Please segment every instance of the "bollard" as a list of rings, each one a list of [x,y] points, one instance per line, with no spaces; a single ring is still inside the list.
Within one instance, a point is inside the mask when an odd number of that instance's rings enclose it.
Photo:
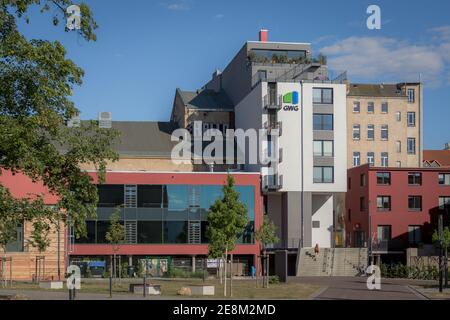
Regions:
[[[109,280],[109,288],[110,298],[112,298],[112,275],[110,275]]]

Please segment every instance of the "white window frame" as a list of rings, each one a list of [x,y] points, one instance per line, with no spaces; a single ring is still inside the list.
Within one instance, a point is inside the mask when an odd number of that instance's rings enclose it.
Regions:
[[[374,166],[375,164],[375,153],[373,152],[368,152],[367,155],[367,162],[370,166]]]
[[[414,138],[407,138],[407,154],[411,155],[415,155],[416,153],[416,139]],[[413,144],[412,145],[409,143],[413,142]]]
[[[367,140],[371,141],[375,140],[375,125],[372,124],[368,124],[367,129]],[[373,137],[371,139],[369,136],[369,132],[372,132]]]
[[[416,113],[414,112],[408,112],[407,115],[407,126],[410,127],[415,127],[416,125]]]
[[[382,141],[388,141],[389,139],[389,126],[386,124],[382,125],[381,126],[381,134],[380,136]],[[387,136],[388,137],[383,137],[383,132],[385,132]]]
[[[361,138],[361,134],[360,125],[358,124],[354,124],[352,128],[352,136],[353,140],[360,140]],[[355,135],[356,133],[358,137],[355,137]]]
[[[356,167],[361,165],[361,156],[360,152],[353,152],[353,166]]]
[[[359,101],[354,101],[353,104],[353,113],[360,113],[360,105],[361,105]]]

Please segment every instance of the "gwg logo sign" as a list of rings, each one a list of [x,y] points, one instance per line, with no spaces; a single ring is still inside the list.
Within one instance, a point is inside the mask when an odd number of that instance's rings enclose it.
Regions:
[[[299,101],[299,94],[297,91],[293,91],[293,92],[288,93],[283,96],[283,103],[286,104],[283,108],[284,111],[298,111],[299,109],[299,105],[298,107]]]

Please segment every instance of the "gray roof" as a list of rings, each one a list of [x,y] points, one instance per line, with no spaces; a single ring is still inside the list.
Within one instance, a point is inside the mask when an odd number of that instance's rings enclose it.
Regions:
[[[227,94],[222,90],[220,92],[216,92],[213,90],[207,89],[199,90],[195,92],[189,91],[184,91],[177,89],[184,104],[190,109],[208,110],[219,111],[233,111],[234,109],[233,105]]]
[[[349,91],[348,96],[358,96],[379,97],[405,97],[405,95],[402,91],[402,84],[349,84]]]
[[[111,126],[121,132],[120,142],[116,144],[115,149],[120,155],[147,156],[170,156],[173,146],[177,143],[171,141],[171,134],[177,127],[177,123],[167,122],[121,121],[113,121]]]

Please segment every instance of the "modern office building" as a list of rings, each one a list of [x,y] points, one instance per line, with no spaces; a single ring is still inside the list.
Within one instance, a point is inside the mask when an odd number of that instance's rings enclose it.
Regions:
[[[439,213],[444,215],[446,226],[450,222],[449,218],[450,206],[450,168],[394,168],[372,167],[367,164],[348,170],[348,189],[346,197],[347,208],[346,219],[346,245],[352,247],[369,247],[374,254],[384,255],[386,260],[393,255],[405,258],[405,249],[409,247],[416,247],[423,244],[432,244],[431,235],[437,227],[437,220]]]
[[[243,151],[243,171],[261,173],[261,185],[265,201],[264,211],[276,225],[279,241],[273,249],[288,252],[288,268],[293,276],[297,273],[297,252],[301,247],[342,245],[342,219],[345,209],[344,199],[346,188],[347,152],[346,97],[345,72],[334,79],[330,79],[325,56],[313,57],[309,43],[268,42],[267,30],[261,30],[260,41],[247,41],[223,71],[216,71],[209,82],[193,95],[177,90],[171,118],[184,127],[190,127],[194,121],[209,121],[202,128],[219,128],[226,119],[235,119],[230,128],[261,132],[263,136]],[[207,103],[201,108],[196,107],[196,114],[186,121],[186,110],[193,110],[187,100]],[[212,119],[219,111],[230,110],[225,103],[218,104],[215,100],[232,102],[233,116],[222,115],[219,119]],[[255,162],[250,158],[255,147],[258,160],[270,158],[270,163]]]
[[[353,83],[348,85],[347,102],[347,127],[348,155],[347,159],[349,169],[366,163],[379,167],[420,167],[422,163],[423,141],[423,86],[419,83],[379,84],[361,84]]]

